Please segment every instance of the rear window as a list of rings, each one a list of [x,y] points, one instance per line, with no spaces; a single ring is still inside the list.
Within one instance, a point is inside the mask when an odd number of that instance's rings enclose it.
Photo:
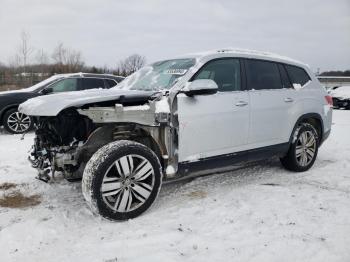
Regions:
[[[304,69],[303,69],[299,67],[288,65],[285,66],[285,67],[291,80],[293,84],[299,84],[302,86],[306,84],[311,79]]]
[[[272,62],[257,60],[245,60],[247,81],[247,85],[248,89],[260,90],[265,89],[279,89],[283,88],[279,70],[277,64]]]
[[[83,90],[88,89],[104,88],[104,83],[103,79],[91,78],[82,78],[82,88]]]

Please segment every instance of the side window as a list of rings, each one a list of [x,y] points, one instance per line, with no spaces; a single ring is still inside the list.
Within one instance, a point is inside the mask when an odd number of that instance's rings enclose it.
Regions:
[[[306,74],[305,70],[299,67],[288,65],[285,66],[289,76],[293,84],[299,84],[302,86],[306,84],[311,79],[307,73]]]
[[[90,89],[103,88],[105,87],[103,79],[91,78],[82,78],[82,84],[81,89],[83,90]]]
[[[105,79],[105,80],[107,83],[109,88],[113,87],[117,85],[117,82],[111,79]]]
[[[53,92],[53,93],[60,92],[77,91],[78,87],[77,82],[77,78],[68,78],[57,82],[50,86],[48,87],[52,88]]]
[[[282,64],[280,64],[278,65],[281,77],[282,83],[283,88],[291,88],[293,87],[291,83],[287,74],[286,70]]]
[[[223,59],[211,61],[204,65],[195,76],[193,80],[200,79],[211,79],[217,83],[218,87],[218,91],[222,92],[229,91],[236,91],[241,90],[240,68],[240,64],[239,59],[236,59]]]
[[[252,89],[256,90],[269,89],[282,89],[282,84],[280,74],[277,64],[272,62],[267,61],[255,60],[251,60],[247,59],[245,64],[247,80],[247,85],[248,89],[252,90]]]

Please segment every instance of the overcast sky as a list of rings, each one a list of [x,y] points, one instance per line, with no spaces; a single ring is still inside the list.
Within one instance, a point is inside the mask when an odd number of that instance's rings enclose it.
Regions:
[[[20,31],[25,30],[30,34],[32,47],[42,48],[50,54],[58,43],[62,42],[68,47],[82,51],[83,56],[87,65],[109,66],[114,67],[118,60],[134,53],[144,54],[149,62],[186,53],[226,47],[234,47],[254,49],[274,52],[300,60],[310,65],[315,72],[319,67],[322,71],[332,69],[350,69],[350,0],[265,0],[240,0],[178,0],[174,1],[160,0],[138,1],[130,0],[126,1],[110,0],[99,1],[77,0],[0,0],[0,61],[7,63],[18,47]]]

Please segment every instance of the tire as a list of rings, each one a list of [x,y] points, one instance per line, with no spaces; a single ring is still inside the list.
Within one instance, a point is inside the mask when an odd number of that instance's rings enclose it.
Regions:
[[[145,146],[136,142],[125,140],[120,140],[106,145],[97,151],[88,162],[84,171],[82,185],[82,189],[84,197],[93,212],[100,215],[105,218],[116,221],[120,221],[134,218],[140,215],[148,209],[154,202],[159,192],[162,182],[162,169],[158,158],[154,152]]]
[[[22,134],[27,132],[33,128],[33,121],[31,117],[26,115],[19,112],[17,108],[16,108],[8,110],[4,115],[3,122],[3,124],[5,129],[8,133],[15,134]]]
[[[319,145],[319,140],[317,132],[313,125],[307,123],[303,123],[297,127],[293,134],[293,139],[288,152],[286,156],[280,159],[283,166],[288,170],[298,172],[302,172],[306,171],[312,167],[316,159],[318,151]]]

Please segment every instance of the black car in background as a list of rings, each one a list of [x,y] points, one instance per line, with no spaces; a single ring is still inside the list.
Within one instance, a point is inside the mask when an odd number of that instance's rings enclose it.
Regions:
[[[124,79],[123,77],[105,74],[96,74],[78,73],[76,74],[61,74],[55,75],[31,87],[18,90],[10,91],[0,92],[0,127],[2,124],[7,132],[14,134],[19,134],[24,133],[32,128],[33,122],[30,117],[18,112],[18,105],[31,98],[38,96],[55,93],[100,88],[110,88],[116,85]]]

